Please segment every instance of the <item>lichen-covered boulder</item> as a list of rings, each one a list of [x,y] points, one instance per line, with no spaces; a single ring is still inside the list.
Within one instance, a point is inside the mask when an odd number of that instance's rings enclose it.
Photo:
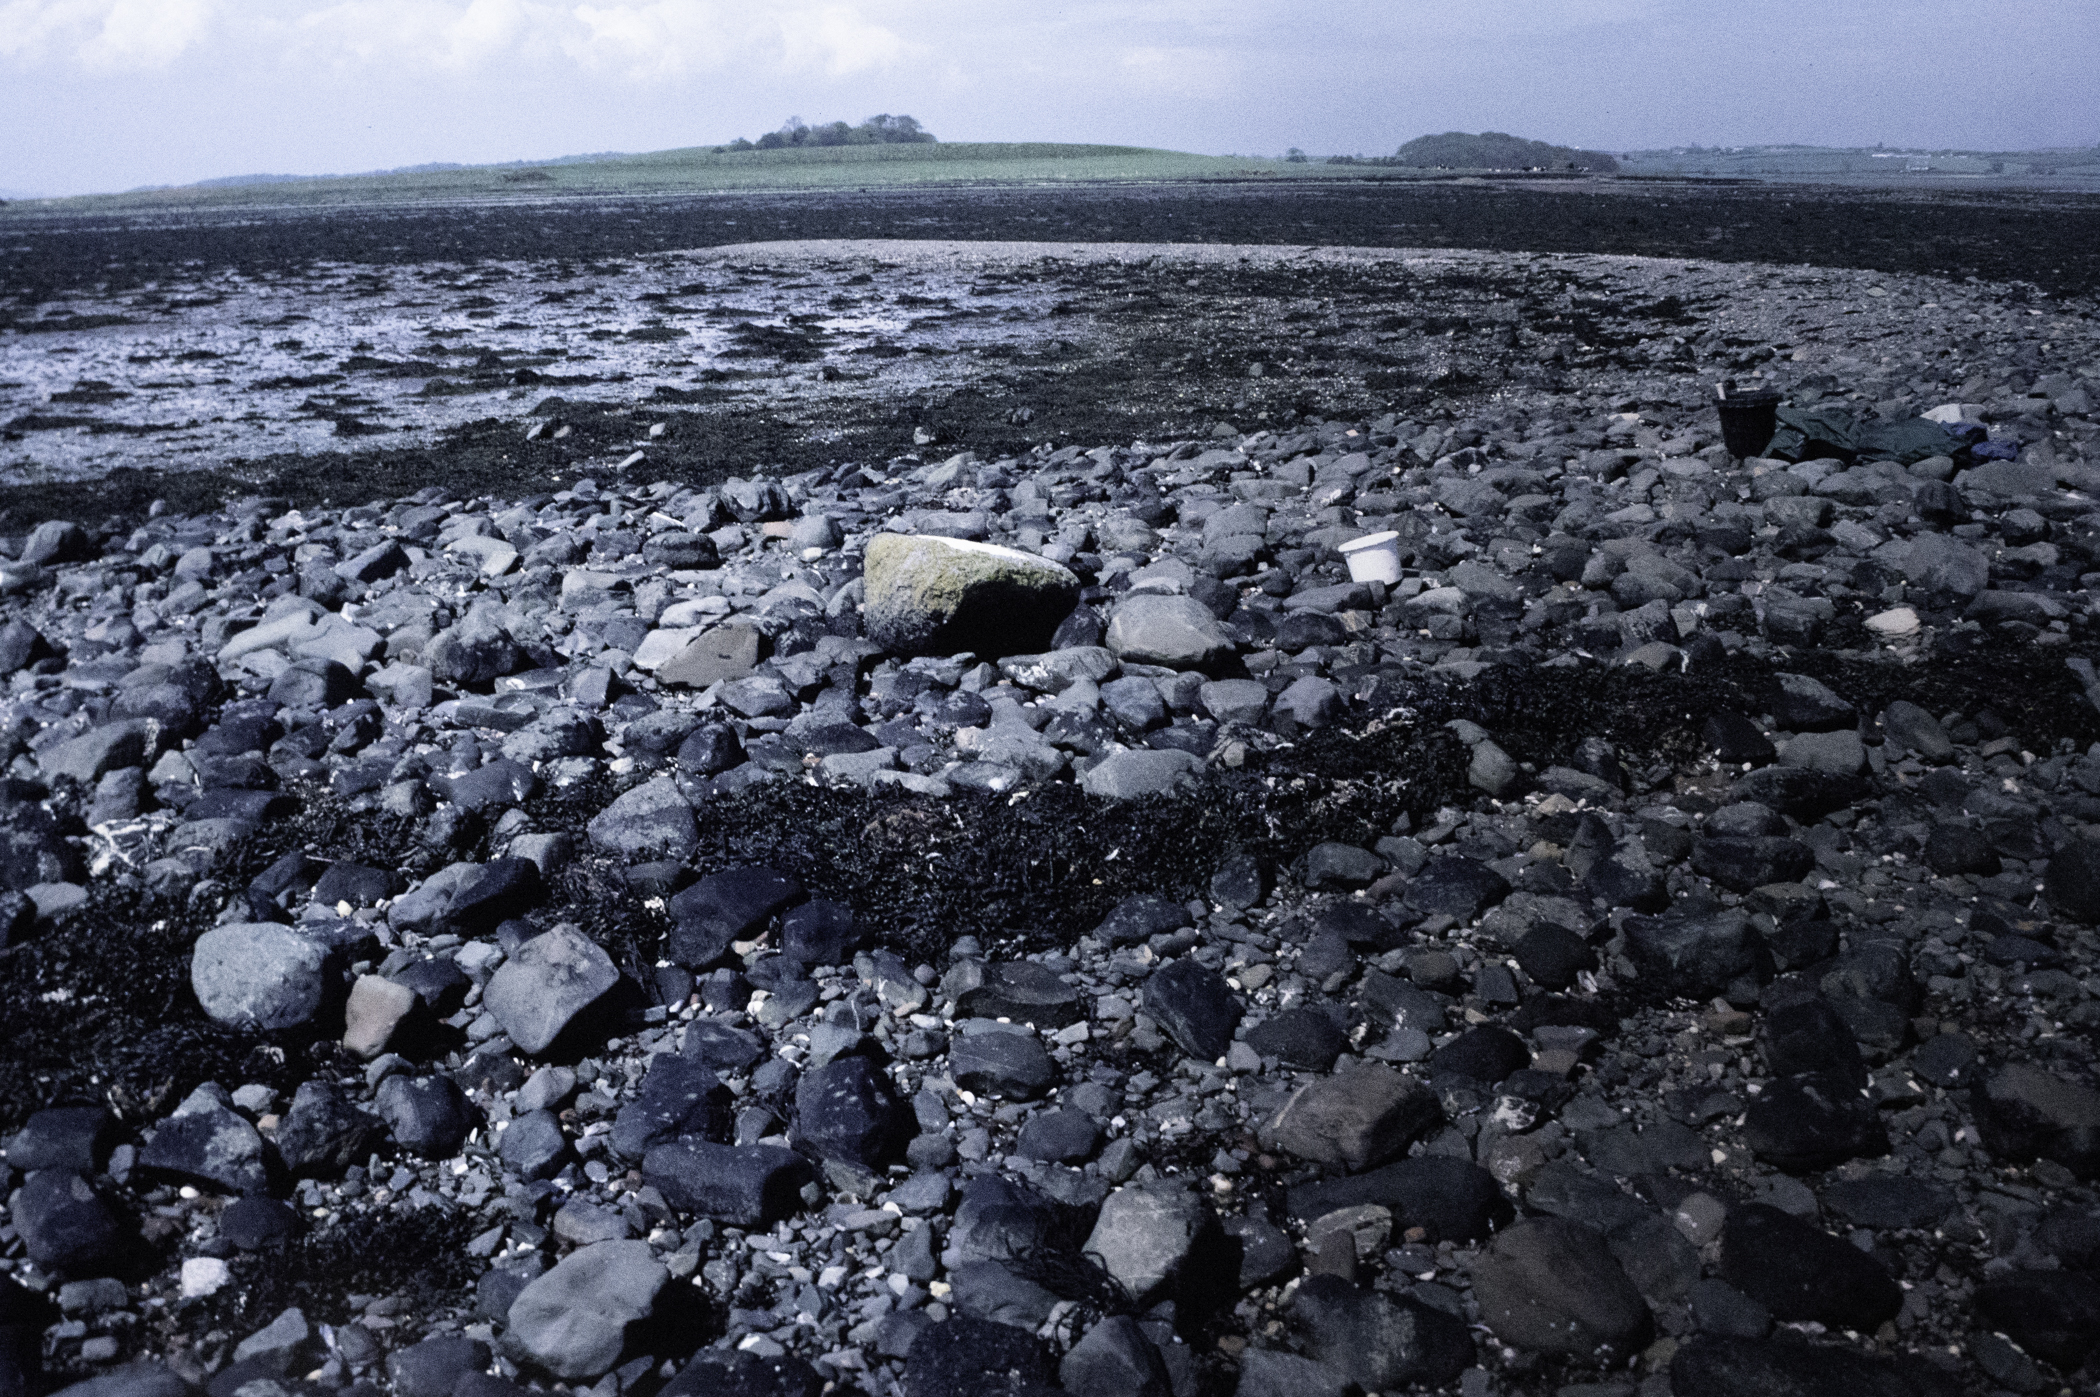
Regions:
[[[1056,626],[1078,603],[1080,588],[1078,577],[1058,563],[1011,548],[952,538],[882,533],[869,540],[865,554],[865,631],[870,640],[897,654],[944,654],[968,651],[987,657],[1047,651]]]

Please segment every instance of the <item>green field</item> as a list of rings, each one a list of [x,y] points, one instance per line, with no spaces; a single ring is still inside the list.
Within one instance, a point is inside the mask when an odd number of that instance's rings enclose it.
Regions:
[[[235,184],[200,185],[58,199],[24,200],[7,205],[6,214],[79,213],[261,207],[442,203],[586,196],[620,196],[869,188],[981,182],[1017,183],[1391,176],[1402,172],[1351,170],[1258,157],[1209,156],[1137,147],[1046,143],[947,143],[849,146],[720,152],[702,147],[585,161],[488,166]]]

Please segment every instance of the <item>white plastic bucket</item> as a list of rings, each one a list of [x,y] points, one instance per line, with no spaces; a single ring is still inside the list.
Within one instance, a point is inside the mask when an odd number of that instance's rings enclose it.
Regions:
[[[1339,549],[1347,562],[1352,581],[1363,583],[1377,582],[1389,585],[1397,583],[1402,574],[1397,531],[1386,531],[1366,536],[1341,544]]]

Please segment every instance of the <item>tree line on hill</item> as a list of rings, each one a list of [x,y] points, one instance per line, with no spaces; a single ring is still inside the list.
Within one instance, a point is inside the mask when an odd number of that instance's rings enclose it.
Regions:
[[[778,129],[764,134],[754,142],[742,137],[713,149],[719,153],[754,150],[936,142],[934,134],[924,129],[914,116],[877,114],[854,126],[840,120],[812,126],[798,116],[792,116]]]
[[[1469,133],[1451,132],[1417,138],[1401,146],[1392,157],[1335,156],[1327,163],[1379,165],[1420,168],[1614,172],[1620,168],[1613,156],[1602,152],[1560,146],[1498,132]]]

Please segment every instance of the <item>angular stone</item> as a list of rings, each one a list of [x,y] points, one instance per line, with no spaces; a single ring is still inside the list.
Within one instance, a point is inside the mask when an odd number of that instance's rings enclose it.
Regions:
[[[1079,778],[1079,785],[1087,794],[1108,800],[1122,800],[1174,791],[1192,785],[1204,772],[1204,761],[1193,753],[1179,750],[1129,749],[1112,753],[1090,768]]]
[[[1112,1315],[1095,1324],[1065,1356],[1059,1367],[1060,1382],[1065,1391],[1084,1397],[1173,1397],[1173,1384],[1159,1352],[1130,1315]]]
[[[730,1352],[704,1349],[659,1391],[659,1397],[821,1397],[829,1385],[808,1362],[788,1352],[766,1357],[754,1352]],[[454,1397],[474,1397],[470,1393]]]
[[[733,1127],[733,1097],[713,1071],[693,1058],[665,1053],[652,1058],[637,1097],[620,1108],[610,1139],[614,1153],[625,1159],[640,1159],[658,1145],[689,1138],[718,1141],[727,1139]]]
[[[876,1171],[901,1158],[906,1144],[915,1132],[915,1118],[883,1071],[864,1057],[840,1058],[803,1074],[797,1085],[795,1139],[828,1160],[841,1160]]]
[[[1063,1028],[1086,1017],[1080,992],[1046,967],[1033,961],[1017,960],[986,964],[982,981],[956,997],[957,1017],[1004,1018],[1046,1029]]]
[[[659,682],[698,688],[745,678],[754,671],[762,658],[764,642],[763,633],[754,626],[743,624],[729,624],[709,628],[693,638],[675,655],[656,669]]]
[[[524,1052],[536,1054],[545,1050],[574,1021],[617,984],[620,975],[606,952],[573,926],[559,926],[522,944],[489,979],[483,1002],[515,1044]]]
[[[2009,1064],[1990,1074],[1974,1093],[1974,1110],[1985,1143],[1995,1154],[2018,1161],[2040,1157],[2057,1161],[2085,1180],[2100,1177],[2100,1092],[2030,1064]]]
[[[275,1143],[288,1171],[296,1177],[338,1178],[350,1165],[364,1163],[384,1134],[384,1122],[358,1107],[342,1089],[331,1082],[311,1078],[297,1087],[291,1107],[279,1125]]]
[[[629,1326],[650,1316],[670,1275],[652,1256],[648,1244],[638,1241],[609,1241],[579,1248],[525,1288],[510,1307],[502,1346],[509,1357],[563,1380],[594,1380],[617,1365],[625,1347]]]
[[[78,1174],[68,1170],[44,1170],[30,1175],[15,1198],[11,1220],[30,1259],[47,1270],[69,1276],[103,1275],[119,1269],[135,1239],[128,1236],[115,1210]]]
[[[1408,1146],[1442,1120],[1442,1110],[1435,1095],[1424,1086],[1382,1064],[1356,1060],[1329,1076],[1302,1085],[1260,1129],[1263,1142],[1305,1159],[1355,1172],[1377,1166],[1405,1152]]]
[[[911,1345],[905,1360],[903,1386],[905,1397],[1048,1397],[1056,1391],[1055,1365],[1046,1347],[1030,1332],[1007,1325],[955,1315],[923,1330]]]
[[[731,943],[748,937],[764,927],[777,911],[802,899],[803,891],[800,883],[765,867],[747,866],[710,874],[672,898],[667,908],[673,924],[667,947],[667,956],[677,964],[697,970],[709,967],[729,950]]]
[[[1142,998],[1144,1009],[1185,1052],[1202,1061],[1213,1061],[1226,1053],[1244,1009],[1221,975],[1191,958],[1184,957],[1161,968],[1147,978]]]
[[[987,1024],[983,1030],[959,1033],[950,1044],[950,1074],[957,1085],[972,1092],[1015,1100],[1033,1100],[1047,1091],[1056,1080],[1056,1069],[1040,1040],[1024,1030],[1008,1030],[998,1024]]]
[[[1843,1346],[1810,1345],[1794,1340],[1702,1335],[1679,1346],[1669,1366],[1671,1391],[1679,1397],[1904,1397],[1948,1397],[1952,1390],[1936,1372],[1927,1378],[1923,1364],[1908,1370]]]
[[[738,1227],[766,1227],[802,1209],[801,1190],[816,1177],[808,1161],[791,1150],[761,1145],[730,1146],[690,1138],[653,1147],[643,1158],[642,1171],[645,1182],[659,1189],[672,1207]]]
[[[1441,1387],[1455,1380],[1474,1360],[1477,1351],[1463,1321],[1410,1297],[1395,1298],[1378,1291],[1363,1290],[1333,1275],[1314,1275],[1300,1283],[1290,1305],[1290,1322],[1304,1334],[1308,1353],[1324,1367],[1331,1368],[1366,1391],[1395,1390],[1412,1386]]]
[[[229,1194],[264,1193],[270,1180],[264,1161],[264,1143],[255,1126],[211,1094],[213,1087],[202,1087],[160,1125],[139,1156],[139,1167],[149,1174]]]
[[[1627,954],[1639,973],[1638,990],[1646,998],[1684,997],[1708,999],[1724,993],[1740,979],[1759,984],[1772,976],[1771,955],[1761,936],[1746,914],[1733,910],[1705,915],[1628,918],[1625,925]]]
[[[1164,1182],[1152,1185],[1130,1185],[1111,1192],[1103,1202],[1094,1227],[1082,1249],[1123,1286],[1141,1306],[1150,1304],[1179,1279],[1184,1265],[1218,1226],[1208,1202],[1179,1184]]]
[[[1653,1332],[1653,1318],[1642,1296],[1614,1256],[1602,1232],[1568,1219],[1546,1218],[1521,1222],[1499,1234],[1473,1266],[1474,1293],[1484,1322],[1505,1342],[1527,1349],[1587,1358],[1618,1359],[1643,1347]]]
[[[1233,654],[1233,641],[1210,610],[1192,597],[1145,592],[1128,593],[1111,612],[1104,645],[1122,662],[1162,665],[1178,670],[1207,670]]]
[[[644,856],[682,858],[697,846],[698,836],[692,807],[673,778],[667,775],[654,778],[620,795],[587,824],[587,831],[594,847],[628,860]]]
[[[448,1159],[458,1153],[477,1122],[477,1112],[451,1077],[440,1075],[413,1077],[398,1073],[385,1078],[376,1094],[375,1104],[398,1145],[407,1152],[428,1159]]]
[[[1902,1309],[1903,1294],[1897,1284],[1870,1254],[1768,1204],[1755,1203],[1740,1206],[1730,1216],[1723,1234],[1721,1276],[1783,1321],[1812,1320],[1834,1327],[1871,1332]]]

